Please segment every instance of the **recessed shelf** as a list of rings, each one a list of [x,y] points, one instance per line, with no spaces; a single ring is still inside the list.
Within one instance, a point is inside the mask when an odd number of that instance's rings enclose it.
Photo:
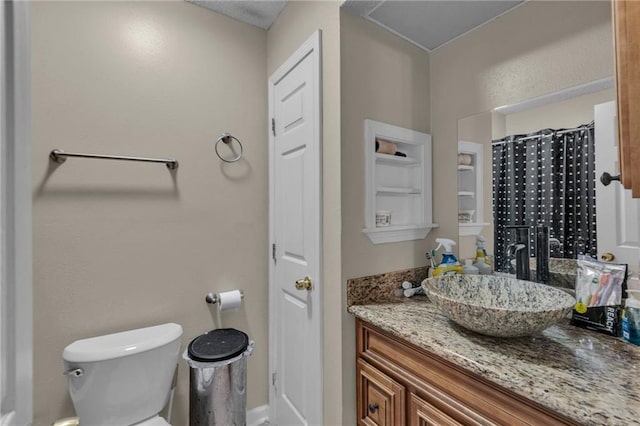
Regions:
[[[364,120],[366,189],[365,196],[365,226],[362,232],[375,244],[424,239],[432,228],[437,227],[432,222],[432,178],[431,135],[421,132],[371,120]],[[395,145],[398,152],[405,153],[407,157],[376,153],[376,143],[382,141]],[[391,211],[391,226],[383,227],[376,227],[376,211]]]
[[[380,186],[376,188],[377,194],[382,195],[420,195],[422,191],[418,188],[400,187],[394,187]]]
[[[411,157],[391,156],[393,155],[375,153],[375,159],[377,164],[382,164],[387,165],[398,166],[419,165],[419,160],[415,158]]]
[[[473,212],[469,215],[474,222],[459,222],[459,236],[476,236],[486,227],[491,224],[485,223],[483,215],[484,211],[483,199],[484,195],[483,182],[484,163],[483,154],[484,145],[480,143],[458,140],[458,154],[465,154],[468,158],[470,164],[464,164],[458,165],[458,213]]]
[[[430,231],[430,230],[439,226],[438,224],[421,224],[419,225],[401,225],[384,227],[370,228],[363,229],[363,231],[371,241],[375,244],[395,242],[413,240],[424,239]]]
[[[479,235],[483,228],[489,226],[489,223],[459,223],[459,236],[472,236]]]

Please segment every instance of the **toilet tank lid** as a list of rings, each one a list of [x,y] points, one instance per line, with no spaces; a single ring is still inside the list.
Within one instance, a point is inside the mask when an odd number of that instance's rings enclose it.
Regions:
[[[183,331],[180,325],[173,323],[166,324],[132,330],[74,341],[63,350],[63,360],[70,362],[94,362],[123,357],[147,351],[167,344],[181,338]]]

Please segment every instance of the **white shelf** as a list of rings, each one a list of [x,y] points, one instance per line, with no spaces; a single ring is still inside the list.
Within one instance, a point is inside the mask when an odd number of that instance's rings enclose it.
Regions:
[[[432,176],[431,135],[371,120],[364,120],[365,175],[365,227],[362,232],[375,244],[424,239],[431,229],[438,226],[432,223]],[[405,153],[407,157],[394,156],[375,152],[376,139],[396,144],[397,151]],[[376,210],[391,211],[391,227],[375,227]]]
[[[415,165],[419,164],[419,160],[415,158],[411,157],[391,156],[393,155],[375,153],[375,157],[376,163],[379,164],[397,166],[402,166],[402,167],[410,165]]]
[[[363,229],[363,233],[365,233],[372,243],[376,244],[424,239],[430,231],[430,230],[439,226],[438,224],[426,224],[422,225],[405,225],[371,228],[367,228]]]
[[[394,187],[380,186],[376,188],[377,195],[386,195],[384,194],[393,195],[420,195],[422,191],[418,188],[400,187]]]
[[[474,222],[465,222],[459,223],[459,236],[477,236],[486,227],[490,225],[489,223],[484,223],[483,210],[483,196],[484,192],[483,183],[484,162],[483,157],[484,144],[460,140],[458,143],[458,154],[468,154],[471,158],[471,164],[467,165],[458,165],[458,188],[463,190],[458,190],[458,206],[459,212],[470,211],[475,213],[470,217]]]
[[[459,236],[474,236],[479,235],[483,228],[489,226],[489,223],[459,223]]]

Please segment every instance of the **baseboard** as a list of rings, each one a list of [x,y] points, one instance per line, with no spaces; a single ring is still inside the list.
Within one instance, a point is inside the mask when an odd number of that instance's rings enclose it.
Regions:
[[[246,420],[247,426],[260,426],[267,422],[268,422],[269,412],[269,405],[262,405],[264,406],[259,406],[247,411],[246,416]]]

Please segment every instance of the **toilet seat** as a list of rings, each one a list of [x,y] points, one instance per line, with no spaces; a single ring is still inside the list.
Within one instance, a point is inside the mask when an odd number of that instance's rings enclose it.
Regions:
[[[131,426],[171,426],[170,424],[165,421],[165,419],[159,416],[156,416],[142,422],[136,424]]]

